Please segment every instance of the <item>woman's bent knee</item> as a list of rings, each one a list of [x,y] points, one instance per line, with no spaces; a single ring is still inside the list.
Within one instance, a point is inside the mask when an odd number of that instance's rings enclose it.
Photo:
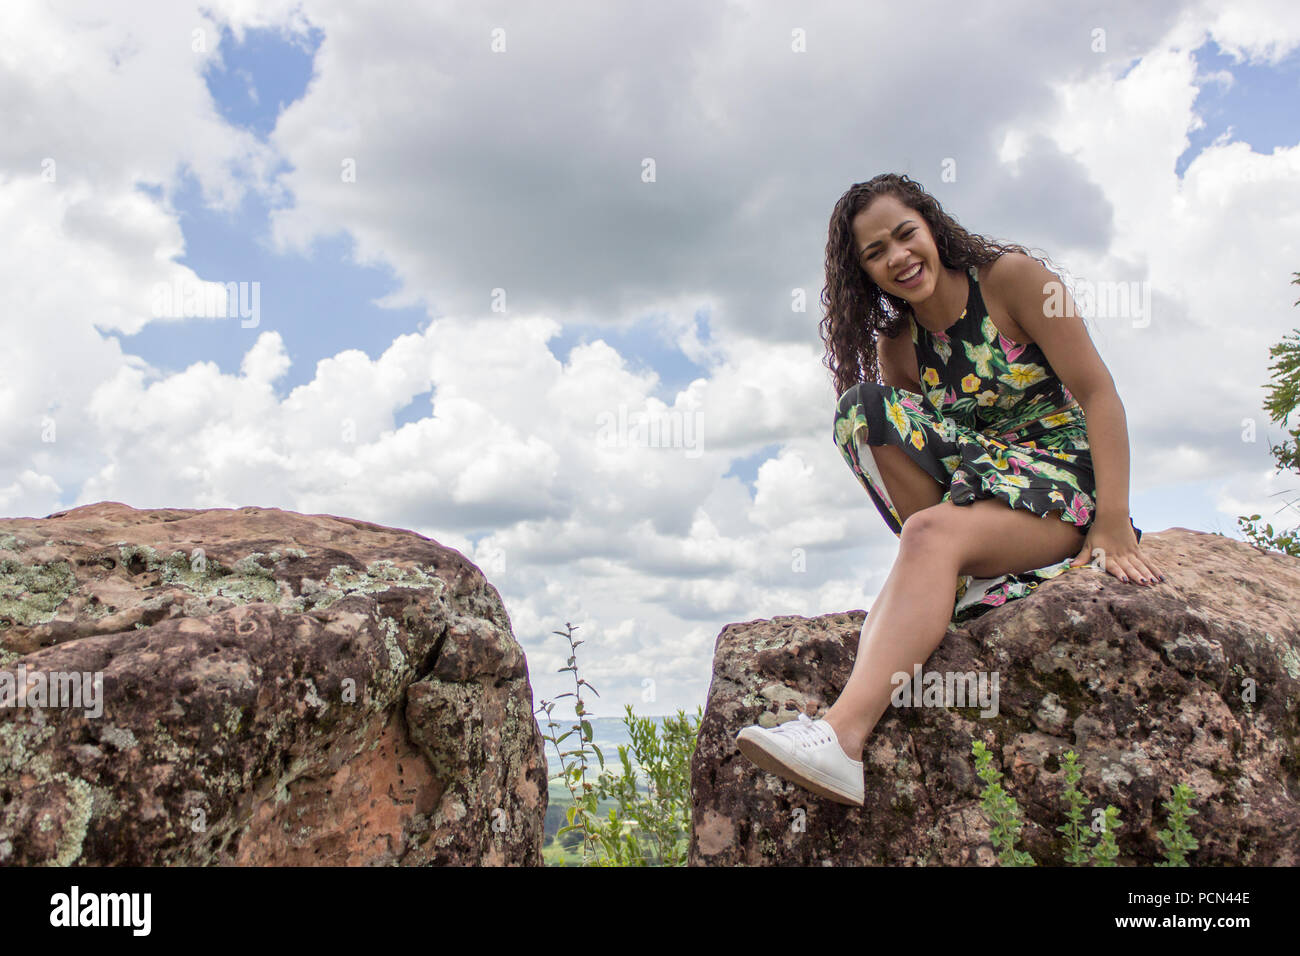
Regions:
[[[943,507],[945,503],[941,501],[935,505],[918,510],[905,519],[900,537],[902,545],[914,548],[928,549],[937,547],[946,550],[951,550],[955,542],[955,530],[949,516],[949,509]]]

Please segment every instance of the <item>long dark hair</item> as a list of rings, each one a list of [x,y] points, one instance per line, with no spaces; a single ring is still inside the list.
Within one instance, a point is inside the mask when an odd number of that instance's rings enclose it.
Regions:
[[[1005,252],[1030,253],[1019,245],[998,243],[967,231],[942,209],[937,200],[906,175],[887,173],[854,185],[839,199],[831,215],[825,261],[826,283],[820,299],[827,311],[819,327],[826,348],[825,363],[832,373],[837,396],[861,381],[881,382],[876,347],[876,334],[894,337],[912,312],[906,300],[881,289],[860,265],[852,228],[853,219],[878,196],[890,194],[921,215],[932,233],[943,267],[964,270],[992,262]],[[1046,266],[1046,260],[1031,255]]]

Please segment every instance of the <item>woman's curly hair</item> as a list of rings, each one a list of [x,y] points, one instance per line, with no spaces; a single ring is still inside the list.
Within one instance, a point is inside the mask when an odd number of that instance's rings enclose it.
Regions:
[[[860,264],[852,224],[855,217],[877,197],[888,193],[921,215],[932,233],[943,267],[965,271],[969,266],[983,266],[1007,252],[1029,253],[1019,245],[998,243],[967,231],[942,209],[938,201],[907,175],[887,173],[853,185],[838,201],[831,216],[825,262],[826,280],[820,299],[827,311],[819,326],[826,349],[825,363],[832,373],[837,396],[864,380],[883,384],[878,366],[876,335],[895,336],[912,311],[906,300],[880,289]]]

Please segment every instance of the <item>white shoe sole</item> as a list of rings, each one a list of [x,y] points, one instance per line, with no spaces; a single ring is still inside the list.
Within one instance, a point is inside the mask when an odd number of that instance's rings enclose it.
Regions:
[[[864,796],[849,792],[838,782],[814,768],[787,763],[784,752],[773,749],[768,740],[757,732],[747,727],[736,737],[739,750],[746,758],[760,768],[798,785],[820,796],[842,804],[861,807],[864,803]]]

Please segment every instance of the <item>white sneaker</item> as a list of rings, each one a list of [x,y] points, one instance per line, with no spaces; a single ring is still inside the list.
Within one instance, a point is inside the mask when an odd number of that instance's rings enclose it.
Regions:
[[[801,712],[797,718],[770,729],[753,724],[741,730],[736,739],[740,752],[759,767],[833,801],[844,804],[862,806],[864,802],[863,763],[850,758],[841,746],[834,728],[823,719],[813,720]]]

